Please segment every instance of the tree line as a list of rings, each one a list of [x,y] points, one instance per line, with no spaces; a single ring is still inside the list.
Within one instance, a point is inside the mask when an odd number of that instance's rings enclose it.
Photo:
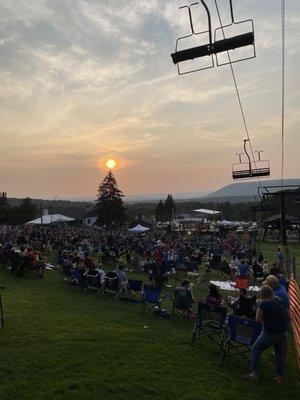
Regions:
[[[38,206],[34,204],[31,199],[27,197],[22,199],[18,206],[11,206],[8,201],[6,193],[2,193],[0,197],[0,224],[22,225],[31,220],[37,217],[38,213]]]
[[[162,222],[169,221],[183,213],[187,214],[196,209],[203,208],[220,211],[224,219],[236,221],[254,221],[258,219],[262,219],[280,213],[280,207],[278,198],[274,197],[268,198],[264,204],[269,207],[269,211],[263,213],[251,212],[252,206],[259,203],[252,202],[232,203],[228,201],[224,202],[193,200],[180,201],[176,202],[171,194],[167,195],[166,199],[158,202],[144,202],[132,204],[124,204],[124,193],[119,189],[117,182],[111,171],[104,178],[98,188],[98,195],[95,203],[62,201],[64,200],[48,201],[33,200],[27,197],[21,200],[14,199],[12,204],[8,201],[6,193],[0,194],[0,224],[4,223],[17,225],[21,225],[40,216],[42,212],[42,208],[48,208],[50,213],[55,213],[64,214],[79,220],[84,218],[87,214],[87,205],[93,215],[98,217],[98,224],[104,226],[111,228],[115,228],[123,225],[138,218],[149,217]],[[286,201],[286,213],[300,218],[300,200],[293,196],[287,196]]]

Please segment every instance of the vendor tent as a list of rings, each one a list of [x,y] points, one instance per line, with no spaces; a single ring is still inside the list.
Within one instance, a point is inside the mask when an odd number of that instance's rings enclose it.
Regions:
[[[216,217],[216,216],[221,214],[221,212],[220,211],[205,209],[195,209],[197,210],[193,210],[193,212],[198,214],[200,216],[204,218],[212,218]]]
[[[234,223],[226,220],[221,220],[223,221],[218,221],[217,224],[222,227],[230,226],[234,225]]]
[[[46,214],[48,215],[43,215],[43,216],[34,220],[27,222],[26,225],[47,225],[57,223],[62,223],[74,221],[74,218],[72,218],[59,214],[49,214],[51,215]]]
[[[146,227],[143,226],[139,224],[134,227],[128,230],[131,232],[141,233],[149,231],[149,229],[150,228]]]

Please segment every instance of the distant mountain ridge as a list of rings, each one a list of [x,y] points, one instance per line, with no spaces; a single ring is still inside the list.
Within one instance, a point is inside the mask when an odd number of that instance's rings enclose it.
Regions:
[[[235,203],[253,201],[258,195],[258,188],[260,185],[258,181],[242,182],[229,184],[215,191],[204,190],[172,193],[174,198],[177,202],[192,201],[198,200],[205,203],[212,202],[230,202]],[[70,204],[74,206],[90,206],[96,200],[96,196],[75,196],[73,197],[63,197],[60,199],[57,198],[54,203],[52,199],[34,199],[34,204],[42,204],[45,208],[51,204],[61,205]],[[124,199],[126,203],[153,203],[166,198],[168,193],[157,193],[159,194],[139,195],[133,195],[125,196]],[[262,186],[281,186],[281,180],[262,180]],[[284,185],[295,185],[300,186],[300,179],[284,179]],[[14,198],[10,198],[9,201],[11,205],[17,205],[20,203],[20,199]]]
[[[226,201],[230,201],[229,198],[235,198],[237,201],[238,197],[240,201],[244,198],[243,202],[244,201],[250,201],[255,199],[258,195],[258,188],[261,184],[257,181],[247,182],[235,183],[227,185],[220,189],[206,196],[201,200],[210,201],[216,200],[219,201]],[[281,180],[263,180],[261,182],[262,186],[281,186]],[[300,186],[300,179],[286,179],[283,181],[283,185],[295,185]],[[237,202],[236,200],[231,202]]]

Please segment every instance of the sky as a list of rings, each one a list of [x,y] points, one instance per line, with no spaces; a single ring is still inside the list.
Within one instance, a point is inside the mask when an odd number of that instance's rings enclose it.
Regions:
[[[176,39],[189,33],[189,22],[186,10],[178,10],[185,0],[0,0],[0,191],[6,191],[9,197],[36,197],[41,198],[93,196],[105,174],[104,161],[111,156],[118,161],[118,168],[114,171],[120,187],[126,195],[214,190],[231,182],[231,165],[235,160],[234,154],[241,150],[245,135],[229,66],[216,67],[191,74],[179,76],[170,56],[174,52]],[[280,0],[234,0],[236,20],[254,19],[257,57],[234,65],[253,147],[259,150],[264,148],[264,157],[270,160],[272,178],[280,178],[281,170],[281,41]],[[286,0],[287,12],[286,53],[286,125],[284,174],[286,178],[299,178],[300,117],[299,100],[300,75],[298,71],[299,61],[300,0]],[[199,5],[193,15],[196,30],[206,30],[207,21]],[[228,22],[228,0],[219,0],[223,21]],[[213,19],[213,27],[218,28],[213,0],[207,0]],[[195,45],[206,42],[206,33],[193,38]],[[180,41],[180,48],[188,47],[191,42]]]

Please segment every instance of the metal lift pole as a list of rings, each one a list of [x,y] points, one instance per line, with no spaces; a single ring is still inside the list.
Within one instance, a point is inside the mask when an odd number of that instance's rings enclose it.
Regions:
[[[286,216],[286,196],[284,192],[281,192],[280,195],[280,202],[281,222],[281,244],[284,249],[286,249],[287,245],[287,235]]]

